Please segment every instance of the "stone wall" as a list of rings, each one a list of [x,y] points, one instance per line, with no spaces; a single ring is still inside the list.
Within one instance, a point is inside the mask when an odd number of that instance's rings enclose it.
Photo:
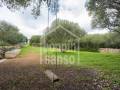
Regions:
[[[9,59],[14,58],[18,55],[20,54],[21,50],[22,49],[13,49],[15,50],[7,51],[5,54],[5,58]]]
[[[98,50],[102,53],[120,53],[120,49],[107,48],[101,48]]]
[[[8,51],[10,51],[18,48],[19,50],[20,46],[16,45],[17,46],[0,46],[0,59],[5,58],[5,53]]]

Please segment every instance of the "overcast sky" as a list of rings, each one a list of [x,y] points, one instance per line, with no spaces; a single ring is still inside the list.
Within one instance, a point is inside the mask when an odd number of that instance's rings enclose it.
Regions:
[[[30,13],[30,8],[26,8],[28,9],[24,10],[23,9],[24,13],[19,11],[13,12],[9,11],[6,7],[0,7],[0,20],[4,20],[16,26],[21,30],[19,31],[25,35],[30,38],[33,35],[37,35],[42,34],[43,30],[46,28],[47,24],[47,8],[44,6],[43,5],[41,11],[41,15],[38,19],[34,19],[34,17],[30,14],[31,12]],[[89,34],[99,33],[103,33],[107,32],[107,30],[103,30],[95,29],[93,30],[91,27],[91,17],[89,16],[87,10],[86,12],[85,4],[86,0],[74,0],[74,3],[73,0],[60,0],[59,5],[60,3],[60,11],[58,13],[58,17],[62,19],[68,19],[66,20],[72,21],[79,24],[80,26],[81,27],[85,29]],[[51,15],[50,16],[50,22],[52,22],[55,18],[55,16]]]

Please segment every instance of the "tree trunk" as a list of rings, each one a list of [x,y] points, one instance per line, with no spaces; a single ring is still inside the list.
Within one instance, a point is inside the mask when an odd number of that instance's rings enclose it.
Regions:
[[[60,46],[60,50],[63,54],[65,51],[65,50],[62,45],[62,43]]]

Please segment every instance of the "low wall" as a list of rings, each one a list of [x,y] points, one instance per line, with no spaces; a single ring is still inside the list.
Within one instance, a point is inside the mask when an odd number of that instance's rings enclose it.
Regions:
[[[101,48],[100,47],[99,52],[104,53],[120,53],[120,49],[107,48]]]
[[[15,47],[13,46],[0,46],[0,59],[4,58],[5,52],[8,51],[15,49]]]
[[[21,50],[22,49],[13,49],[15,50],[7,51],[5,54],[5,58],[10,59],[10,58],[14,58],[18,55],[20,54]]]

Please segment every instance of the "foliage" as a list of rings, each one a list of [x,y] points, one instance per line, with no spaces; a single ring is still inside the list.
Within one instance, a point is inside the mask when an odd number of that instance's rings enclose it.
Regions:
[[[62,52],[66,51],[65,50],[64,48],[65,46],[63,45],[67,44],[68,46],[68,43],[74,43],[74,41],[80,40],[78,39],[86,34],[86,32],[82,29],[81,29],[79,25],[76,23],[75,23],[65,20],[58,19],[54,21],[53,22],[52,24],[49,29],[48,27],[45,31],[45,36],[46,44],[58,44],[60,45],[56,47],[60,47]]]
[[[36,46],[40,46],[41,40],[41,36],[37,35],[35,35],[31,37],[30,41],[30,45]]]
[[[78,52],[76,51],[68,51],[64,53],[59,52],[58,49],[54,49],[54,52],[53,49],[49,48],[38,47],[34,47],[28,46],[29,47],[22,48],[22,50],[21,55],[23,56],[30,53],[30,52],[34,52],[39,54],[41,53],[43,54],[44,53],[45,55],[47,50],[48,53],[46,54],[49,55],[52,57],[53,56],[55,57],[57,51],[57,58],[60,58],[58,57],[62,58],[61,61],[61,62],[65,63],[63,62],[70,62],[69,56],[70,58],[71,56],[74,57],[71,62],[73,63],[74,61],[74,65],[72,66],[75,66],[79,68],[94,68],[95,70],[97,69],[102,71],[102,73],[103,71],[105,75],[106,75],[108,76],[104,78],[111,80],[109,79],[113,80],[113,83],[117,83],[118,81],[120,84],[120,76],[119,78],[120,74],[120,55],[118,54],[110,54],[104,53],[104,54],[96,52],[89,52],[83,51],[85,52],[81,51],[79,52],[79,56],[80,56],[78,60]],[[67,58],[64,58],[65,57]]]
[[[96,51],[100,48],[120,48],[120,37],[118,33],[106,33],[108,34],[104,34],[100,35],[102,34],[87,35],[86,35],[80,39],[80,44],[81,50],[89,50],[87,51],[91,50],[89,51],[93,50],[91,51]]]
[[[9,43],[2,41],[4,40],[0,40],[0,46],[5,46],[3,45],[9,46],[11,44],[7,44]]]
[[[90,14],[91,15],[93,16],[93,20],[92,23],[93,27],[102,28],[107,28],[111,30],[112,31],[119,32],[120,34],[120,29],[118,29],[120,26],[120,1],[118,0],[89,0],[86,5],[88,10]]]
[[[25,47],[23,47],[21,51],[20,56],[24,56],[23,57],[30,53],[39,53],[40,55],[40,47],[27,46]]]
[[[46,3],[46,4],[49,8],[49,10],[53,13],[57,13],[59,9],[59,6],[58,1],[60,0],[0,0],[0,6],[4,6],[3,5],[7,6],[7,8],[13,11],[16,10],[20,10],[21,8],[25,8],[24,9],[29,7],[33,9],[31,9],[31,14],[37,18],[37,16],[40,16],[41,8],[42,4]]]
[[[59,43],[57,44],[72,42],[78,39],[86,34],[86,32],[82,29],[80,27],[77,23],[69,22],[71,21],[56,19],[58,20],[53,21],[53,22],[50,28],[45,31],[46,38],[46,42],[49,44],[50,43]]]
[[[8,45],[9,44],[13,45],[23,43],[21,42],[26,42],[27,40],[27,39],[23,34],[19,33],[19,29],[16,27],[4,21],[0,21],[0,41],[3,42],[5,42],[3,43]]]
[[[103,35],[86,35],[86,36],[80,39],[80,46],[81,48],[85,48],[89,50],[89,49],[93,50],[97,50],[99,47],[99,45],[105,42],[103,38]]]

